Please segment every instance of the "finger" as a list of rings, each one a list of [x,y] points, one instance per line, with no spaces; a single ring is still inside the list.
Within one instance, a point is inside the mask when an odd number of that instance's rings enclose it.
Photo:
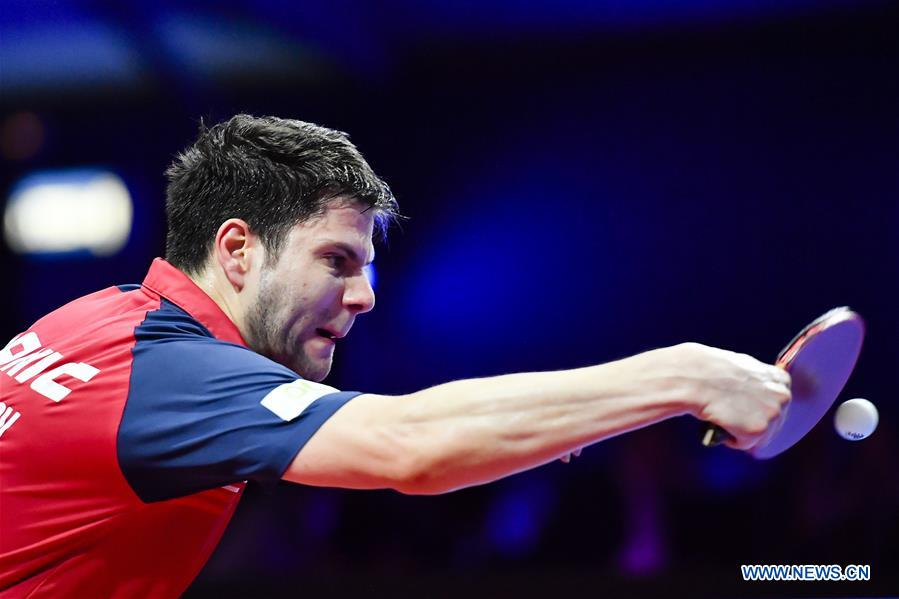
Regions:
[[[775,366],[773,379],[777,382],[784,385],[788,388],[791,386],[792,378],[789,372],[782,368],[776,367]]]
[[[790,388],[782,382],[768,381],[764,383],[764,387],[780,400],[780,403],[784,403],[790,399],[792,394]]]
[[[732,437],[724,440],[721,444],[732,449],[741,450],[743,448],[740,442],[738,442],[736,438]]]
[[[738,450],[745,451],[754,447],[756,443],[754,439],[746,439],[748,438],[739,439],[732,437],[723,442],[724,445],[732,449]]]

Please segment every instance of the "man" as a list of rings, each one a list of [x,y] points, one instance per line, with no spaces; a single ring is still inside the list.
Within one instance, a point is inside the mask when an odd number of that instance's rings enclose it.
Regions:
[[[486,482],[563,457],[585,445],[684,413],[723,427],[732,435],[731,447],[749,449],[769,435],[790,397],[788,374],[748,357],[691,343],[652,351],[616,362],[568,371],[518,374],[452,382],[405,396],[347,393],[317,383],[329,373],[336,344],[349,332],[356,317],[372,309],[376,300],[363,268],[373,259],[373,234],[397,215],[394,197],[344,135],[305,122],[239,115],[208,130],[168,168],[166,261],[155,260],[142,285],[113,287],[76,300],[41,319],[0,351],[3,427],[0,439],[0,593],[4,597],[175,597],[187,588],[217,543],[249,479],[364,489],[391,488],[410,494],[441,493]]]

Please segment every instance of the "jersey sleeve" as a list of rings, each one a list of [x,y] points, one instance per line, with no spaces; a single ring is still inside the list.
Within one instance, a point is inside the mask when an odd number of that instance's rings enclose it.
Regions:
[[[359,393],[346,392],[299,378],[296,373],[244,347],[215,339],[204,329],[197,333],[203,326],[176,313],[167,315],[160,312],[148,317],[137,330],[129,392],[116,439],[120,469],[139,497],[146,502],[169,499],[244,480],[277,481],[302,447],[331,415]]]

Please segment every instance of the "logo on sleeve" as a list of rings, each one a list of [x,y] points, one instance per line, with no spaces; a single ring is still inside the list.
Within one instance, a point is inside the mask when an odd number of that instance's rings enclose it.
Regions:
[[[268,393],[261,401],[261,405],[269,410],[284,421],[290,421],[296,418],[317,399],[326,395],[337,392],[337,389],[329,386],[305,380],[300,379],[289,383],[280,385]]]

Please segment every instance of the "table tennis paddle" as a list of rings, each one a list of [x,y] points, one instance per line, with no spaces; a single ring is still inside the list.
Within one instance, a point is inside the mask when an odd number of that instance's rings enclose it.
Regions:
[[[853,370],[861,350],[865,332],[864,323],[859,315],[846,307],[839,307],[829,311],[806,326],[778,355],[775,365],[785,369],[791,376],[792,399],[788,405],[780,427],[763,445],[750,448],[749,453],[757,459],[769,459],[790,448],[807,434],[821,419],[841,392]],[[708,428],[702,440],[704,446],[716,446],[732,436],[723,429],[713,425]]]

